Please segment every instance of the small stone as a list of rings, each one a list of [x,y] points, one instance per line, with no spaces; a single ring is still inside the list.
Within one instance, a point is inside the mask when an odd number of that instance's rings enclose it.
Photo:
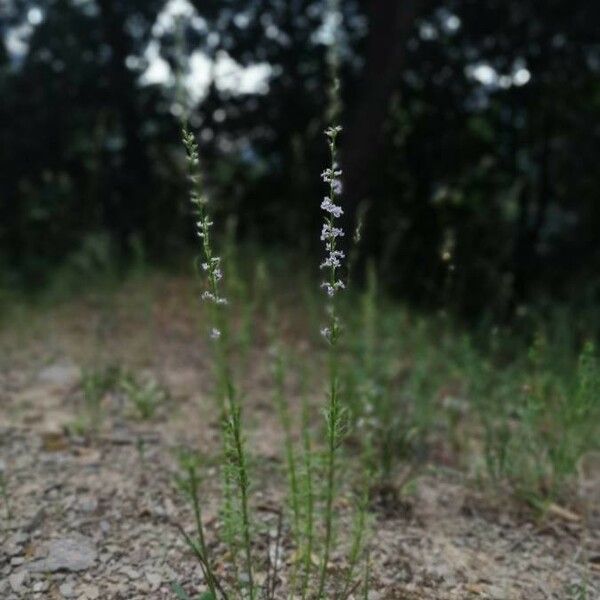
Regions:
[[[33,532],[38,529],[43,522],[45,514],[44,508],[42,507],[37,510],[33,515],[29,521],[24,527],[24,530],[29,533]]]
[[[3,550],[9,556],[14,556],[19,555],[21,551],[23,546],[28,540],[29,536],[23,533],[15,533],[6,540]]]
[[[25,562],[25,558],[21,556],[14,556],[16,557],[12,557],[10,563],[12,567],[20,566],[21,565]]]
[[[134,580],[139,579],[141,575],[139,572],[132,568],[128,567],[124,567],[119,570],[130,578],[128,579]]]
[[[68,449],[69,443],[67,438],[63,431],[59,430],[48,430],[43,432],[42,433],[42,451],[50,453],[59,452],[63,452]]]
[[[8,579],[12,591],[16,593],[20,593],[23,589],[28,579],[28,571],[22,570],[17,572],[10,575]]]
[[[80,370],[75,365],[67,363],[57,363],[41,370],[38,375],[38,380],[42,383],[55,385],[63,387],[63,386],[67,387],[76,383],[80,375]]]
[[[38,593],[48,591],[49,587],[49,582],[46,580],[42,580],[40,581],[36,581],[33,586],[33,591]]]
[[[240,582],[241,582],[244,584],[249,584],[250,578],[249,580],[249,575],[246,573],[240,573],[239,578]]]
[[[146,572],[145,574],[146,578],[149,583],[151,587],[151,591],[156,591],[160,586],[162,582],[162,578],[160,574],[155,572]]]
[[[49,544],[47,556],[30,564],[28,569],[32,572],[48,572],[69,571],[73,572],[82,571],[91,568],[94,564],[97,557],[97,553],[92,541],[87,537],[77,534],[71,536],[54,540]]]
[[[93,497],[87,496],[88,497],[83,497],[79,499],[78,506],[78,510],[85,513],[91,513],[95,512],[98,507],[98,503],[97,499]]]
[[[80,587],[80,592],[85,595],[88,600],[97,600],[100,596],[100,592],[98,586],[85,584]]]
[[[498,586],[494,585],[488,587],[487,592],[489,595],[490,600],[503,600],[507,598],[506,591]]]
[[[63,598],[72,598],[76,597],[76,593],[75,592],[72,584],[70,583],[63,583],[59,588],[59,590]]]

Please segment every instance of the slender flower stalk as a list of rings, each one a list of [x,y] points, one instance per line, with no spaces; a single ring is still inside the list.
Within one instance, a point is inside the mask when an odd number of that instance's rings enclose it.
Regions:
[[[301,585],[301,599],[306,600],[308,592],[312,566],[314,515],[313,472],[312,456],[313,452],[310,433],[309,408],[307,396],[305,387],[303,388],[302,425],[303,461],[304,472],[303,485],[303,503],[305,507],[304,524],[303,573]],[[302,377],[302,381],[306,381],[306,377]]]
[[[325,590],[327,571],[333,539],[333,501],[335,496],[336,482],[337,452],[342,436],[344,411],[340,403],[340,388],[338,370],[338,345],[341,329],[337,313],[336,300],[338,293],[346,287],[340,276],[344,254],[338,247],[338,241],[344,234],[343,230],[336,225],[344,210],[338,203],[342,190],[341,178],[342,172],[338,165],[337,152],[337,139],[341,129],[340,125],[328,128],[325,132],[330,150],[331,166],[322,173],[322,178],[329,188],[329,195],[320,203],[325,215],[321,236],[325,246],[326,256],[320,268],[326,272],[326,278],[321,287],[325,290],[328,300],[327,312],[330,321],[321,331],[329,346],[329,382],[328,403],[325,411],[327,430],[327,442],[325,462],[326,473],[324,522],[325,536],[320,567],[317,598],[322,598]]]
[[[223,277],[221,257],[215,256],[212,245],[211,231],[213,225],[208,210],[208,200],[202,188],[202,177],[200,168],[198,147],[194,136],[183,123],[182,138],[186,151],[191,185],[190,200],[193,206],[196,220],[196,232],[201,242],[202,251],[200,269],[207,287],[200,297],[209,306],[210,338],[214,341],[218,399],[223,429],[223,441],[225,461],[224,470],[224,480],[225,505],[229,513],[227,517],[235,520],[235,513],[239,512],[239,530],[245,555],[245,565],[249,595],[251,600],[255,597],[252,563],[249,508],[248,503],[249,483],[247,465],[241,421],[241,413],[229,358],[226,308],[228,303],[221,291],[221,284]],[[237,488],[237,507],[233,496],[233,486]],[[235,556],[235,547],[231,554]],[[235,546],[233,539],[229,542]]]
[[[274,398],[279,417],[284,434],[284,444],[286,459],[286,463],[289,485],[290,501],[292,510],[293,524],[293,535],[296,542],[298,542],[300,537],[300,496],[298,484],[296,461],[296,455],[294,449],[292,426],[291,417],[285,391],[286,361],[282,348],[275,344],[272,347],[273,360],[274,394]]]

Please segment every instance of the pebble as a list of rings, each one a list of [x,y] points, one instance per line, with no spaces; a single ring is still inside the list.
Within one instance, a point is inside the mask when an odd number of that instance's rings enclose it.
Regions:
[[[70,386],[78,381],[80,374],[80,370],[74,365],[70,363],[56,363],[58,364],[51,365],[41,370],[38,375],[38,379],[41,383],[50,384],[61,386]]]
[[[15,533],[5,542],[3,550],[8,556],[14,556],[19,555],[21,551],[24,544],[28,541],[29,537],[26,533]]]
[[[129,579],[134,580],[138,579],[142,576],[139,572],[134,569],[130,567],[124,567],[120,569],[120,572],[126,574]]]
[[[73,584],[69,583],[63,583],[59,588],[59,590],[63,598],[73,598],[77,595],[74,589]]]
[[[78,506],[78,510],[85,513],[91,513],[95,512],[98,507],[98,501],[96,498],[88,496],[89,497],[83,497],[79,499]]]
[[[49,587],[49,582],[46,580],[42,580],[40,581],[36,581],[33,585],[33,591],[39,593],[43,592],[48,591]]]
[[[160,574],[155,572],[146,572],[145,574],[146,578],[149,583],[151,587],[151,591],[156,591],[160,586],[162,582],[162,578]]]
[[[8,579],[12,591],[16,593],[20,593],[23,589],[28,579],[28,572],[24,570],[21,570],[10,575]]]
[[[77,534],[55,540],[49,544],[47,557],[29,564],[29,570],[32,572],[50,572],[67,571],[74,572],[87,570],[96,563],[97,553],[92,540],[84,536]]]
[[[98,586],[85,584],[80,587],[80,592],[89,600],[97,600],[100,596],[100,592]]]

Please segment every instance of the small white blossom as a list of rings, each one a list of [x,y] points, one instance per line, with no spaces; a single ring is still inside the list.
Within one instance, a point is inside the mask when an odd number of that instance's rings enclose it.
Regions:
[[[337,250],[329,249],[330,254],[326,258],[320,266],[321,269],[328,268],[338,268],[342,266],[341,259],[345,257],[344,252]]]
[[[326,327],[323,327],[320,331],[321,335],[328,340],[330,340],[331,336],[331,332],[330,328]]]
[[[341,169],[335,168],[328,168],[323,171],[321,175],[322,180],[326,183],[331,183],[337,180],[341,177],[342,173]]]
[[[337,205],[332,202],[331,198],[325,197],[321,205],[321,209],[329,213],[336,218],[342,217],[340,216],[344,214],[342,207]]]
[[[338,280],[332,284],[329,282],[322,282],[321,287],[325,289],[326,292],[329,297],[334,297],[337,291],[345,289],[345,284],[340,280]]]
[[[342,126],[338,125],[337,126],[333,126],[329,127],[325,130],[325,135],[329,138],[331,139],[336,137],[342,130]]]
[[[331,240],[338,237],[343,237],[344,233],[342,229],[331,225],[329,223],[325,223],[322,228],[321,237],[321,241],[328,241],[328,243],[331,243]]]
[[[218,329],[213,327],[210,332],[210,335],[211,339],[216,340],[220,339],[221,335],[221,331]]]
[[[202,292],[201,299],[207,302],[211,302],[217,305],[227,305],[228,303],[226,299],[218,296],[209,291]]]

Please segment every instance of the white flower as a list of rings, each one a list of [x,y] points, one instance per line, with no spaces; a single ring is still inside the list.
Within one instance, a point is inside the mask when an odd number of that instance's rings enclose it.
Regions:
[[[216,340],[220,339],[221,335],[221,331],[218,329],[213,327],[210,332],[210,337],[211,339]]]
[[[331,242],[332,239],[339,237],[343,237],[344,233],[342,229],[331,225],[329,223],[325,223],[322,228],[321,239],[322,241],[326,241]]]
[[[342,171],[334,166],[334,168],[328,168],[323,171],[321,175],[322,180],[326,183],[331,183],[336,180],[337,180],[342,176]]]
[[[333,217],[338,218],[344,213],[342,207],[337,205],[332,202],[331,198],[325,197],[321,205],[321,209],[331,214]]]
[[[326,268],[337,268],[341,267],[341,259],[345,257],[344,252],[338,250],[328,249],[331,252],[320,266],[321,269]]]
[[[332,284],[329,282],[323,282],[321,285],[322,289],[323,287],[330,298],[334,297],[337,291],[345,289],[345,284],[340,280],[338,280]]]
[[[324,132],[327,137],[331,139],[335,138],[342,130],[342,126],[338,125],[336,126],[328,127]]]
[[[227,305],[228,303],[227,299],[217,296],[210,291],[206,291],[202,293],[201,297],[202,301],[211,302],[217,305]]]

